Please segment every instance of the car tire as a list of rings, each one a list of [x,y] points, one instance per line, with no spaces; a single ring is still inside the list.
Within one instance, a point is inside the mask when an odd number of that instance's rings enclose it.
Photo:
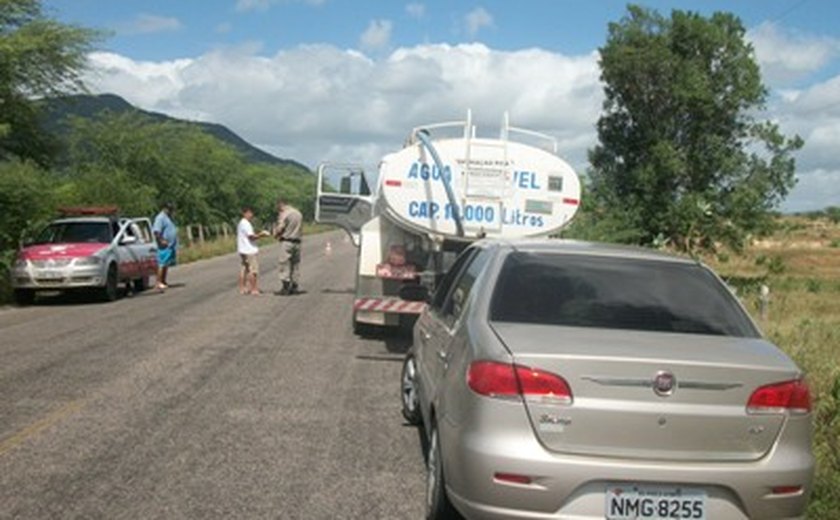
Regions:
[[[409,424],[415,426],[420,424],[421,420],[421,416],[418,397],[416,360],[412,353],[408,353],[405,358],[402,369],[401,378],[401,391],[402,415]]]
[[[100,290],[100,298],[106,302],[111,302],[116,300],[118,296],[119,286],[118,273],[116,264],[111,264],[108,268],[105,285]]]
[[[149,277],[143,277],[136,279],[133,283],[133,292],[138,293],[145,291],[149,286]]]
[[[13,297],[15,302],[18,306],[26,306],[30,305],[34,303],[35,297],[35,291],[28,289],[15,289],[13,293]]]
[[[379,330],[377,326],[357,321],[354,314],[352,325],[354,334],[361,337],[368,337],[376,335]]]
[[[450,502],[447,495],[443,468],[443,464],[437,426],[433,423],[429,437],[427,459],[426,484],[426,520],[448,520],[461,518]]]

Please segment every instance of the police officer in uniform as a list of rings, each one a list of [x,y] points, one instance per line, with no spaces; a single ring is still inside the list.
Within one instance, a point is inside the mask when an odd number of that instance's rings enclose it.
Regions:
[[[277,201],[278,219],[275,228],[274,235],[280,243],[280,255],[278,269],[282,287],[278,294],[285,295],[292,295],[300,292],[298,287],[302,231],[302,213],[282,199]]]

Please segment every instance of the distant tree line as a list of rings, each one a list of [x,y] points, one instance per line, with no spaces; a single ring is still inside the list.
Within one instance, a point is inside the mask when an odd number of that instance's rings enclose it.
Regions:
[[[247,161],[238,150],[195,127],[184,123],[155,121],[139,113],[102,113],[94,119],[75,118],[64,122],[66,131],[54,136],[44,130],[41,118],[42,100],[84,90],[80,77],[87,63],[86,56],[103,34],[92,30],[61,23],[45,15],[39,0],[0,0],[0,133],[0,293],[19,244],[33,235],[63,206],[96,205],[117,205],[126,216],[152,216],[165,201],[176,204],[176,219],[183,223],[205,224],[234,223],[243,205],[250,205],[264,222],[272,219],[276,200],[280,196],[298,207],[309,218],[313,217],[315,180],[311,172],[296,165],[274,165]]]
[[[153,216],[163,202],[173,202],[176,207],[176,220],[186,224],[235,223],[242,206],[249,205],[265,223],[273,218],[276,199],[280,196],[300,209],[310,219],[314,210],[315,175],[294,165],[275,165],[248,162],[236,149],[195,127],[184,124],[155,122],[140,114],[126,113],[116,115],[105,113],[94,119],[76,118],[68,123],[70,128],[64,152],[52,165],[45,166],[24,156],[0,160],[0,265],[8,267],[19,244],[29,238],[63,206],[117,205],[123,214],[131,216]]]

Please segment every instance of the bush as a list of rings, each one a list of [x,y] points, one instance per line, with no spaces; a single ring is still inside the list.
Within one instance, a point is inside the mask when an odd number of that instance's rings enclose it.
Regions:
[[[808,291],[812,293],[819,293],[822,288],[822,284],[821,280],[811,278],[806,280],[806,287]]]
[[[781,274],[786,270],[786,266],[782,258],[778,255],[774,255],[770,260],[767,266],[768,272],[772,274]]]

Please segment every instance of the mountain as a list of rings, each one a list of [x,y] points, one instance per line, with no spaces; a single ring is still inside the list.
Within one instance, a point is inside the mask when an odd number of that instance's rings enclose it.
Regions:
[[[45,100],[43,106],[43,116],[44,126],[49,130],[60,135],[66,129],[62,122],[69,116],[75,116],[85,118],[92,118],[104,111],[119,114],[126,112],[134,112],[142,114],[158,122],[175,122],[182,124],[197,126],[205,132],[230,145],[240,152],[248,161],[259,163],[293,166],[309,172],[309,167],[291,159],[279,158],[252,145],[230,129],[219,124],[184,120],[168,116],[164,114],[142,110],[132,105],[119,96],[112,94],[101,94],[99,95],[76,95]]]

